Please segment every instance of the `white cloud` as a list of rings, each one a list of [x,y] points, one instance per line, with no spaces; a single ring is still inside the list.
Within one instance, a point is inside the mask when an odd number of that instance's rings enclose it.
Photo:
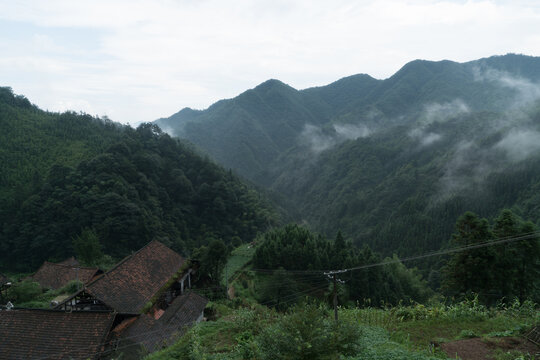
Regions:
[[[460,99],[454,99],[453,101],[444,103],[431,103],[424,106],[423,117],[423,124],[427,125],[434,122],[443,122],[454,117],[465,114],[470,112],[470,109],[464,101]]]
[[[540,152],[540,132],[534,130],[514,129],[494,147],[505,151],[510,160],[516,162],[524,160],[531,156]]]
[[[306,124],[299,137],[300,143],[308,146],[313,153],[319,153],[336,145],[336,140],[332,135],[326,134],[318,127],[310,124]]]
[[[427,130],[429,125],[436,122],[444,122],[461,115],[469,113],[470,109],[464,101],[460,99],[454,99],[453,101],[442,103],[430,103],[425,105],[420,115],[420,119],[418,123],[408,134],[411,138],[418,140],[421,147],[430,145],[444,138],[441,134],[435,133]]]
[[[372,132],[368,127],[363,124],[334,124],[332,130],[325,130],[311,124],[306,124],[303,129],[299,137],[300,145],[308,146],[313,153],[319,153],[347,140],[355,140],[359,138],[364,138],[369,136]]]
[[[0,31],[0,48],[3,60],[13,63],[17,59],[41,59],[42,64],[0,69],[0,79],[20,93],[34,97],[30,99],[46,109],[68,98],[87,100],[98,113],[114,106],[115,120],[138,122],[172,114],[185,106],[203,108],[222,98],[231,97],[269,78],[277,78],[297,88],[321,85],[360,71],[381,78],[388,77],[408,61],[418,58],[433,60],[448,59],[462,61],[509,52],[540,54],[540,8],[533,3],[514,1],[366,1],[352,2],[344,0],[256,1],[247,0],[225,1],[212,0],[108,1],[12,1],[0,0],[0,24],[14,31]],[[103,95],[96,93],[89,97],[86,88],[104,90]],[[27,78],[29,68],[35,81],[47,81],[39,85]]]
[[[511,75],[507,72],[489,68],[483,69],[475,68],[474,71],[475,81],[490,81],[497,82],[499,85],[516,90],[517,94],[513,100],[513,107],[517,108],[531,103],[539,99],[540,99],[540,84],[531,82],[530,80],[520,77]]]
[[[443,137],[439,134],[430,132],[430,133],[425,134],[425,135],[421,140],[421,145],[423,146],[427,146],[432,144],[440,140]]]
[[[444,168],[444,173],[439,182],[439,191],[436,196],[436,201],[447,200],[453,196],[467,192],[477,192],[485,190],[485,182],[492,174],[503,173],[511,167],[529,158],[540,154],[540,131],[530,128],[520,123],[512,123],[512,119],[507,119],[507,130],[503,132],[503,138],[495,144],[487,147],[482,145],[482,141],[475,139],[458,141],[454,147]],[[497,130],[489,124],[485,126],[484,135],[494,134]]]
[[[486,178],[497,169],[494,164],[490,156],[490,152],[480,148],[474,141],[463,140],[457,143],[449,160],[445,165],[443,175],[439,181],[439,190],[436,196],[436,201],[444,201],[456,195],[462,195],[466,192],[476,191],[477,192],[482,191],[482,185]]]
[[[333,126],[339,138],[342,138],[348,140],[354,140],[360,138],[368,137],[371,133],[370,129],[366,126],[362,124],[336,124]]]

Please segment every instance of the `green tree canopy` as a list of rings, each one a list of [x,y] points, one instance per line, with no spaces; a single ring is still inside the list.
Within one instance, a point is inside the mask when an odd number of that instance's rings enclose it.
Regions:
[[[504,298],[510,300],[517,296],[521,301],[528,299],[538,299],[540,255],[540,240],[535,234],[536,228],[531,222],[525,222],[518,217],[510,210],[504,209],[494,221],[493,226],[489,225],[488,221],[471,212],[466,212],[457,220],[456,229],[450,242],[451,247],[459,248],[463,246],[486,245],[479,248],[468,249],[456,252],[452,255],[444,267],[442,273],[442,290],[449,295],[463,295],[471,292],[478,293],[484,302],[491,303]],[[489,244],[496,240],[503,243]]]
[[[73,240],[73,245],[77,258],[81,261],[83,265],[89,266],[96,265],[100,261],[103,256],[101,249],[101,245],[98,237],[96,233],[93,229],[86,228],[82,230],[81,234],[76,236]]]

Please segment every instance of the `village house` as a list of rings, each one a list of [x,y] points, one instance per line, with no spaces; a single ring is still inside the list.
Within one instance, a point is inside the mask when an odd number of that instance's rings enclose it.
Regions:
[[[119,352],[123,352],[125,358],[136,358],[148,352],[153,352],[165,346],[172,344],[178,337],[183,335],[187,329],[196,323],[203,320],[203,313],[208,300],[192,291],[190,291],[177,297],[165,310],[157,309],[141,315],[135,318],[125,320],[113,329],[110,339],[111,343],[111,351],[114,355]]]
[[[81,267],[75,258],[72,257],[60,263],[54,263],[45,261],[35,274],[29,277],[34,281],[40,284],[41,287],[55,290],[63,287],[73,280],[77,280],[84,284],[88,283],[95,279],[99,275],[104,272],[96,267]]]
[[[0,310],[0,360],[53,359],[97,359],[102,351],[115,317],[114,312],[75,312],[69,313],[62,311],[31,309]]]
[[[153,241],[132,255],[127,257],[107,272],[96,277],[81,290],[66,299],[53,310],[49,310],[50,318],[59,317],[55,314],[66,314],[62,321],[70,323],[79,321],[81,314],[110,314],[112,319],[100,344],[99,354],[93,358],[114,357],[121,352],[128,354],[126,358],[134,358],[155,350],[168,343],[184,332],[186,328],[203,319],[203,312],[207,303],[206,299],[190,290],[192,269],[184,258],[160,242]],[[13,310],[0,312],[0,325],[15,326],[19,329],[32,326],[28,312],[36,311],[41,314],[47,310]],[[46,323],[52,333],[56,331],[53,320]],[[72,354],[64,358],[85,359],[89,356],[76,356]],[[15,335],[6,330],[6,333],[13,343]],[[40,334],[36,334],[35,344],[40,342]],[[12,312],[21,314],[20,321]],[[69,314],[77,314],[72,319]],[[5,351],[0,348],[0,355]],[[3,319],[9,318],[9,323]],[[50,355],[55,355],[51,350]],[[98,331],[96,327],[94,334]]]
[[[110,270],[85,286],[85,288],[68,298],[58,306],[58,309],[69,310],[113,310],[122,315],[139,315],[150,303],[164,306],[172,301],[174,297],[182,294],[186,287],[191,287],[191,270],[184,258],[163,244],[157,241],[152,241],[134,254],[127,257]]]

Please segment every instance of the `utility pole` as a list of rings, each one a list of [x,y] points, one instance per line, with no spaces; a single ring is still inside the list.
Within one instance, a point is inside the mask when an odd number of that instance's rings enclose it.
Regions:
[[[338,305],[337,298],[337,284],[338,282],[343,284],[345,282],[344,281],[337,279],[336,275],[340,273],[343,273],[348,271],[346,270],[337,270],[333,271],[330,271],[326,273],[323,273],[333,280],[333,298],[334,316],[336,323],[338,320],[338,314],[337,303]]]

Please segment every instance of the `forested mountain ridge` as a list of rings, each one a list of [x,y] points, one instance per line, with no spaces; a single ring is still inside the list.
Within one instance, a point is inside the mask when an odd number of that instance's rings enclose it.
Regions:
[[[189,119],[180,115],[166,123],[173,132],[175,121],[181,121],[182,127],[176,129],[177,136],[189,139],[225,166],[232,168],[244,176],[275,191],[288,200],[288,206],[313,228],[332,236],[339,229],[359,243],[369,243],[375,250],[405,254],[439,248],[448,241],[456,219],[467,210],[477,211],[483,217],[494,218],[502,208],[510,208],[523,218],[538,222],[540,218],[540,200],[536,194],[540,176],[540,58],[510,54],[463,63],[416,60],[409,63],[387,80],[377,80],[365,75],[355,75],[326,86],[297,91],[275,80],[265,83],[230,100],[223,100]]]
[[[8,214],[12,206],[17,206],[17,202],[21,202],[39,187],[49,167],[54,163],[70,166],[74,166],[79,162],[105,150],[107,146],[116,141],[122,136],[122,126],[86,115],[80,115],[70,112],[59,114],[42,111],[32,104],[23,96],[13,94],[10,88],[0,87],[0,122],[2,130],[0,136],[0,201],[3,205],[0,209],[0,214]],[[106,129],[117,129],[111,132]]]
[[[335,124],[341,124],[342,128],[337,129],[338,137],[346,137],[347,125],[384,126],[409,120],[428,103],[443,103],[467,99],[467,108],[475,111],[504,109],[511,105],[512,100],[520,91],[508,76],[512,76],[537,81],[540,70],[537,58],[515,55],[507,55],[478,60],[462,64],[450,61],[437,62],[418,60],[408,63],[395,74],[386,80],[378,80],[364,74],[347,77],[328,85],[299,91],[277,80],[269,80],[231,99],[219,101],[204,111],[186,108],[168,118],[157,119],[156,123],[173,135],[188,139],[205,151],[223,165],[237,170],[241,175],[258,182],[264,182],[268,175],[267,171],[270,163],[297,145],[303,134],[313,132],[312,126],[322,126],[321,130],[331,134],[336,132]]]
[[[276,221],[276,215],[258,192],[243,183],[234,175],[197,154],[187,145],[165,134],[156,125],[144,124],[135,129],[83,114],[43,112],[22,96],[14,95],[10,88],[0,88],[0,122],[2,129],[0,154],[2,167],[0,189],[2,200],[0,243],[0,262],[4,268],[32,271],[44,260],[61,260],[74,254],[73,239],[89,232],[96,235],[103,252],[119,259],[154,239],[158,239],[187,256],[195,247],[207,244],[214,239],[222,239],[226,243],[248,241]]]
[[[277,80],[268,80],[255,88],[245,92],[234,99],[221,101],[213,105],[206,112],[196,112],[190,109],[185,109],[175,115],[173,119],[162,119],[156,123],[168,132],[178,122],[183,132],[191,134],[186,137],[195,144],[199,146],[219,162],[227,167],[238,169],[241,174],[252,180],[258,177],[247,174],[260,174],[265,172],[267,164],[275,160],[283,151],[295,143],[297,134],[301,132],[305,123],[319,123],[323,120],[317,111],[312,111],[298,91]],[[223,122],[224,117],[227,121]]]

